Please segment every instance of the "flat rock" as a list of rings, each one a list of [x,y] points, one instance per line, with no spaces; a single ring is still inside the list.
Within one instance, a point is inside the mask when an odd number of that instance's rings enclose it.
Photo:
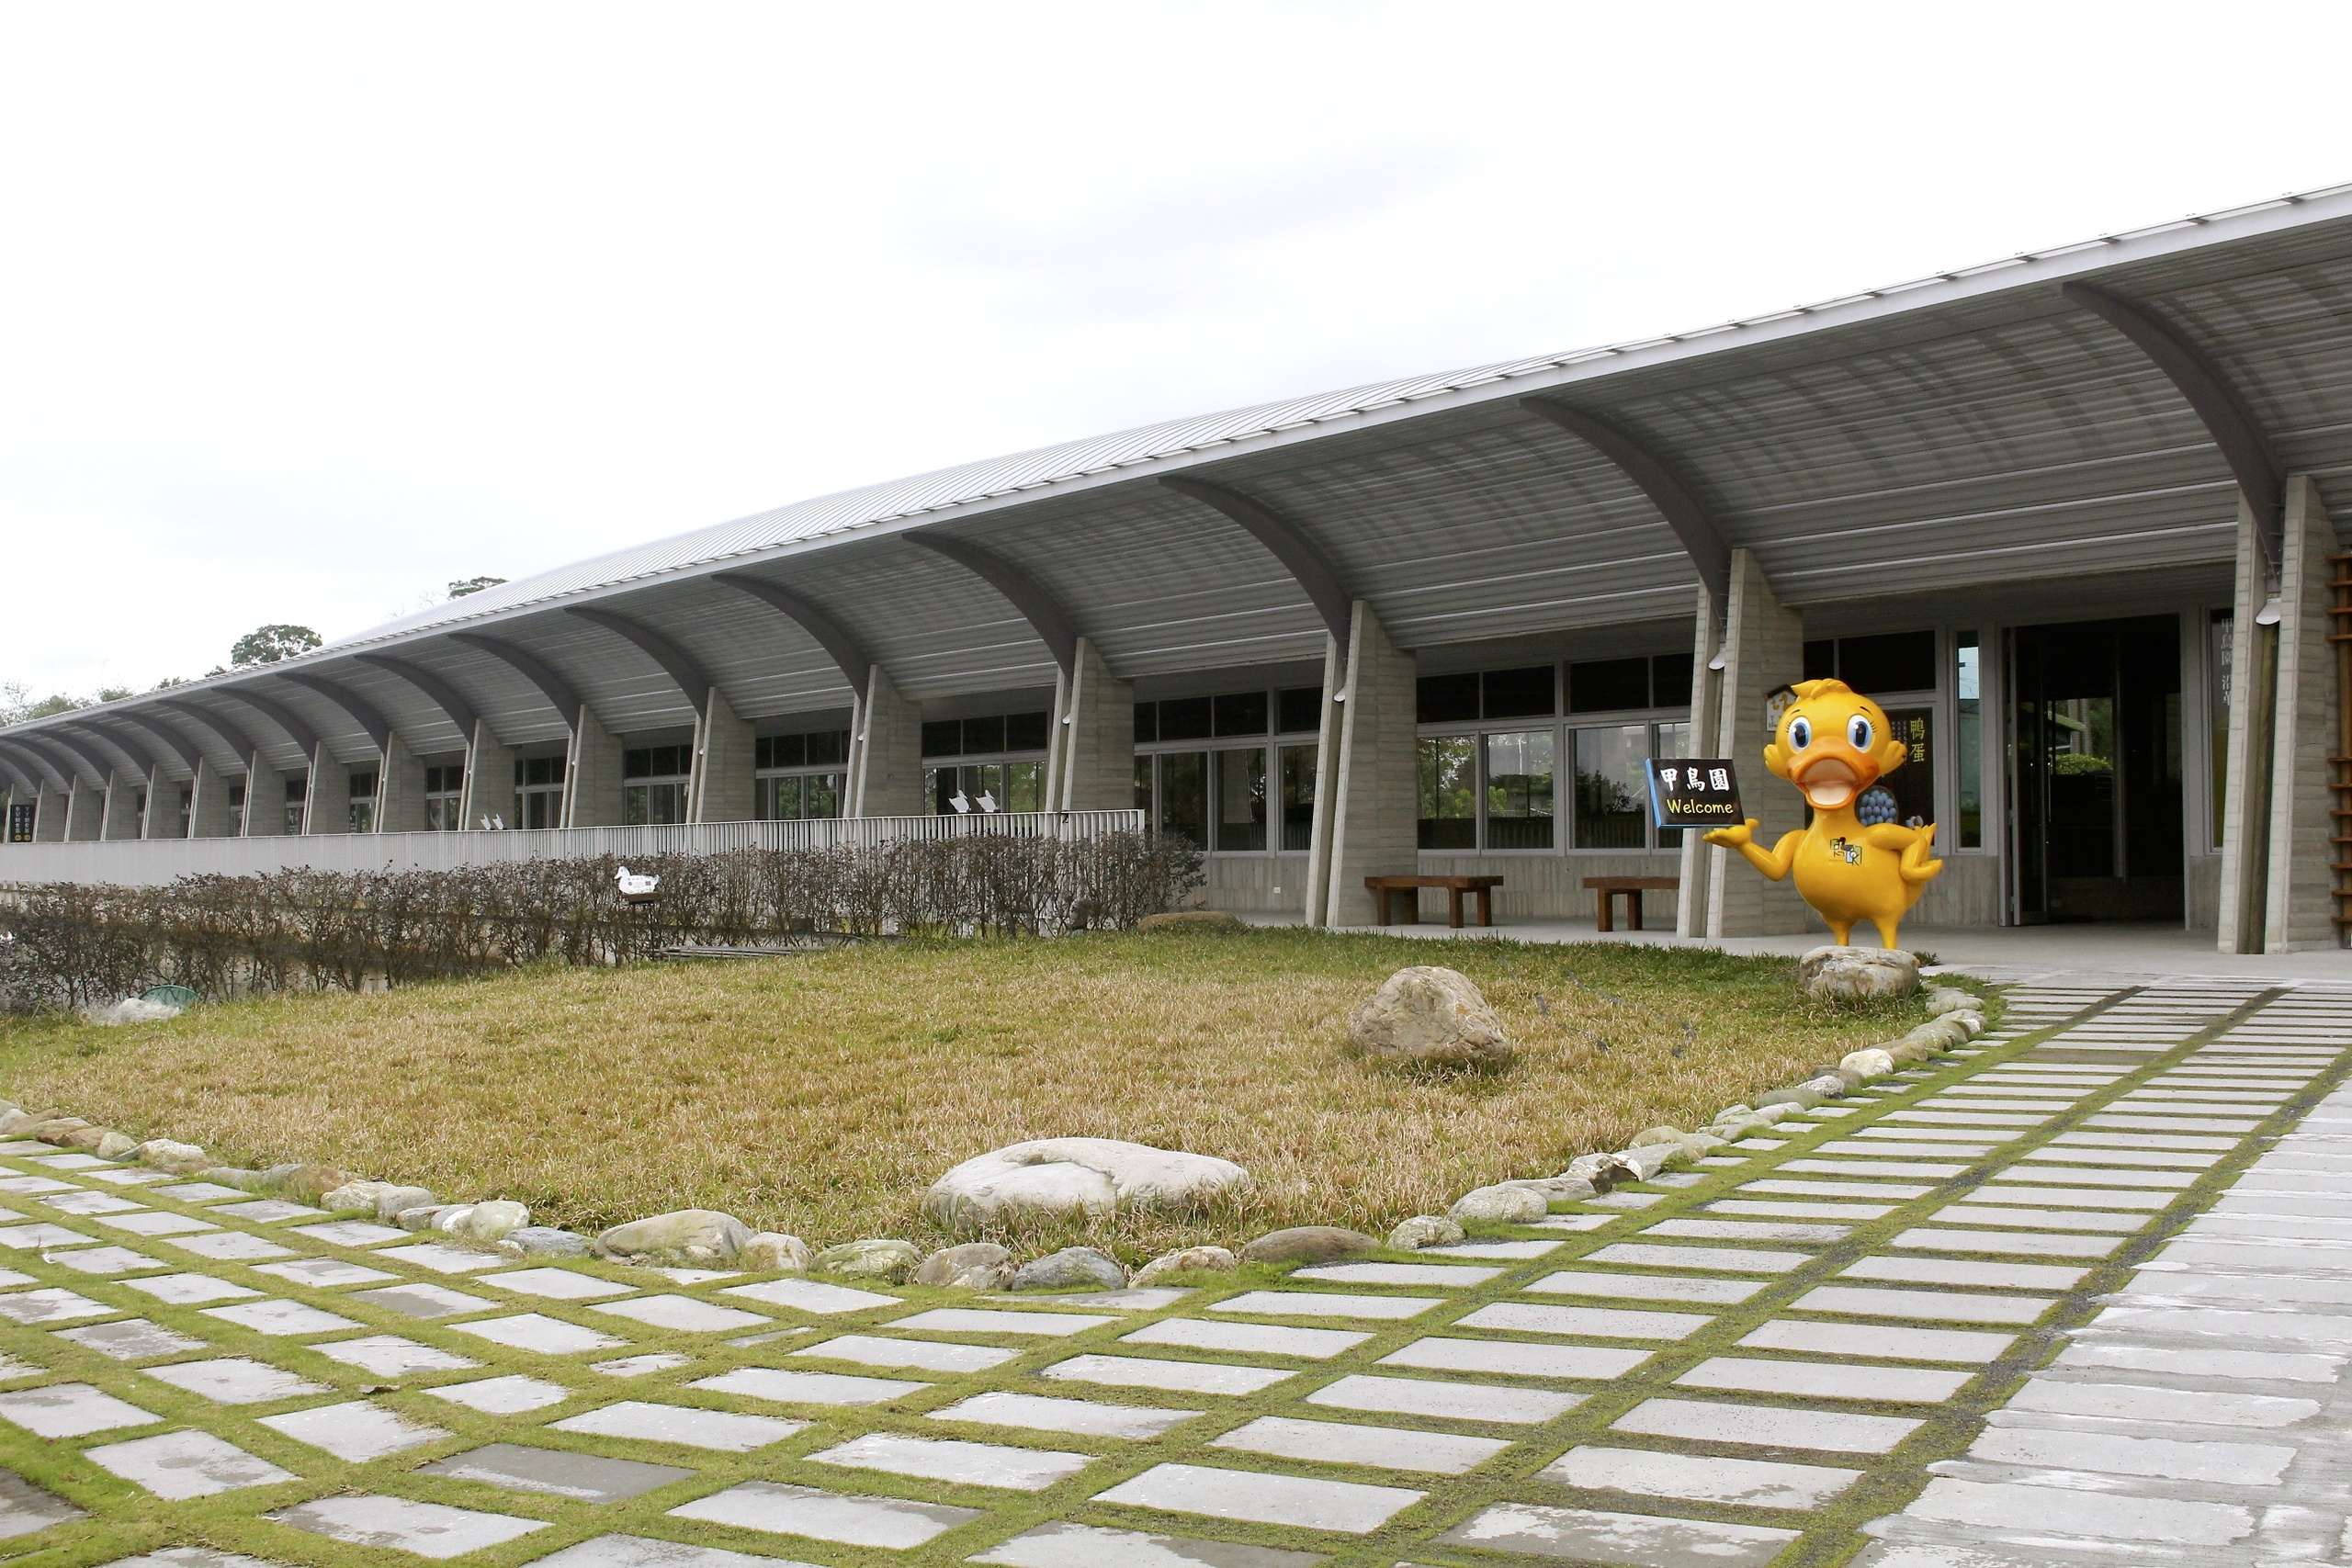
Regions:
[[[1010,1288],[1014,1291],[1074,1290],[1120,1290],[1127,1284],[1125,1269],[1114,1260],[1092,1248],[1080,1247],[1064,1249],[1023,1266],[1011,1276]]]
[[[860,1240],[824,1249],[812,1257],[811,1267],[815,1271],[895,1283],[908,1277],[922,1261],[922,1253],[909,1241],[884,1238]]]
[[[1826,945],[1810,950],[1801,957],[1797,983],[1801,994],[1837,1003],[1908,997],[1919,989],[1917,958],[1909,952],[1853,946]]]
[[[1017,1143],[963,1162],[941,1177],[925,1194],[924,1213],[942,1225],[967,1230],[998,1224],[1015,1214],[1079,1214],[1104,1217],[1119,1212],[1196,1211],[1249,1185],[1249,1172],[1228,1160],[1116,1140],[1094,1138],[1056,1138]]]
[[[1544,1218],[1548,1213],[1548,1202],[1541,1193],[1524,1188],[1497,1184],[1471,1190],[1451,1205],[1448,1217],[1458,1224],[1528,1224]]]
[[[1240,1255],[1242,1262],[1278,1265],[1299,1263],[1327,1263],[1376,1250],[1380,1245],[1378,1239],[1356,1231],[1338,1227],[1316,1225],[1287,1228],[1261,1235],[1245,1246]]]
[[[1013,1276],[1009,1250],[993,1243],[976,1242],[947,1247],[927,1258],[912,1275],[912,1283],[928,1287],[997,1290]]]
[[[1169,1275],[1184,1272],[1230,1272],[1238,1267],[1238,1258],[1226,1247],[1210,1246],[1182,1248],[1156,1257],[1137,1270],[1130,1283],[1136,1288],[1144,1288]]]
[[[731,1261],[753,1233],[741,1220],[718,1211],[684,1210],[657,1215],[609,1228],[597,1236],[594,1247],[598,1255],[632,1259],[676,1260],[691,1266]]]
[[[1393,1250],[1416,1250],[1426,1247],[1461,1243],[1466,1236],[1461,1224],[1451,1219],[1429,1215],[1416,1215],[1402,1222],[1393,1231],[1386,1245]]]

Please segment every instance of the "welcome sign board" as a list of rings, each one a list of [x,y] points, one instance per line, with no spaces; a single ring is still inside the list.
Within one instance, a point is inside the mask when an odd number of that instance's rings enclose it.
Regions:
[[[1652,759],[1647,761],[1647,780],[1655,821],[1659,828],[1713,828],[1736,825],[1745,819],[1733,762],[1726,759]]]

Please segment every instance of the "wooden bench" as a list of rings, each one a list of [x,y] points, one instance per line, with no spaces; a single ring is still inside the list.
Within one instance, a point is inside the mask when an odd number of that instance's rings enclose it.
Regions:
[[[1499,875],[1388,875],[1365,877],[1364,885],[1374,897],[1377,924],[1384,926],[1391,924],[1391,899],[1399,893],[1413,898],[1413,916],[1408,923],[1419,923],[1418,890],[1424,888],[1443,888],[1448,894],[1449,925],[1456,930],[1464,927],[1464,896],[1468,895],[1476,900],[1479,926],[1492,927],[1492,890],[1505,880]]]
[[[1597,928],[1601,932],[1613,932],[1613,898],[1622,894],[1627,899],[1629,930],[1644,931],[1643,894],[1645,890],[1679,890],[1679,878],[1668,876],[1590,876],[1583,879],[1583,886],[1597,892]]]

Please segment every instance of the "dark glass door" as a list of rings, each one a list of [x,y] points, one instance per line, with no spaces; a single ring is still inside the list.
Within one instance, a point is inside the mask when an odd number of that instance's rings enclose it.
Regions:
[[[2178,621],[2174,616],[2017,628],[2011,640],[2014,754],[2012,787],[2017,908],[2021,921],[2177,920],[2182,916],[2184,887]]]

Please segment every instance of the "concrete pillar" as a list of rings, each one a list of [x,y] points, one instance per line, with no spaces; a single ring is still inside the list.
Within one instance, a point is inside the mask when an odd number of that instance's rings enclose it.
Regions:
[[[1418,869],[1418,795],[1416,736],[1416,660],[1394,646],[1368,604],[1359,599],[1351,607],[1351,634],[1344,682],[1335,684],[1327,676],[1324,765],[1336,757],[1326,831],[1320,811],[1312,840],[1329,844],[1329,856],[1311,850],[1310,891],[1319,881],[1324,891],[1322,925],[1366,925],[1375,918],[1374,899],[1363,884],[1368,874],[1413,874]],[[1318,807],[1324,798],[1318,768]]]
[[[302,819],[303,836],[346,834],[350,831],[349,794],[350,770],[332,754],[323,741],[319,743],[311,761]]]
[[[2274,754],[2273,724],[2278,648],[2277,628],[2257,624],[2268,594],[2255,515],[2241,499],[2239,509],[2222,825],[2221,881],[2217,916],[2217,950],[2225,953],[2263,952],[2268,882],[2270,771]]]
[[[1719,757],[1724,671],[1709,668],[1722,646],[1719,637],[1724,606],[1716,604],[1713,594],[1703,586],[1699,590],[1694,629],[1692,697],[1690,719],[1690,755],[1700,758]],[[1703,841],[1702,830],[1685,830],[1680,849],[1676,931],[1679,936],[1691,938],[1706,936],[1711,903],[1711,886],[1719,852]],[[1765,782],[1759,759],[1753,767],[1741,767],[1742,784],[1751,789],[1750,777]],[[1573,758],[1564,760],[1572,777]]]
[[[853,718],[849,815],[857,817],[921,815],[924,813],[920,706],[901,695],[878,664],[870,671],[868,689]]]
[[[36,803],[35,841],[40,842],[62,842],[67,836],[68,822],[73,802],[73,795],[71,789],[61,789],[43,783]]]
[[[390,734],[379,765],[375,812],[375,830],[381,832],[422,832],[425,827],[424,770],[422,762],[397,734]]]
[[[599,718],[583,705],[572,737],[567,764],[563,823],[568,829],[620,825],[623,814],[624,749],[619,739],[607,730]]]
[[[1066,810],[1119,809],[1132,807],[1134,798],[1134,685],[1114,677],[1090,637],[1077,638],[1073,675],[1058,711],[1055,774],[1049,782],[1046,809]],[[1278,810],[1272,818],[1279,833]],[[1278,792],[1279,783],[1270,778],[1270,785]]]
[[[286,811],[288,775],[277,769],[258,750],[249,759],[242,830],[245,837],[285,836],[288,831]]]
[[[102,837],[107,792],[104,785],[93,785],[77,773],[73,777],[64,838],[68,841],[95,841]]]
[[[141,837],[142,805],[140,800],[146,783],[140,774],[118,768],[111,773],[105,791],[100,837],[107,840],[135,840]]]
[[[709,691],[705,710],[698,720],[686,821],[695,823],[751,820],[755,806],[755,738],[752,723],[741,718],[715,685]]]
[[[514,816],[514,750],[501,742],[485,719],[478,719],[468,752],[459,820],[463,829],[480,830],[484,818],[492,818],[511,823]]]
[[[201,758],[193,782],[189,818],[190,838],[223,838],[235,836],[239,829],[238,816],[229,805],[232,780],[216,770],[209,759]]]
[[[1779,605],[1751,551],[1735,548],[1730,577],[1730,603],[1715,722],[1715,747],[1736,764],[1746,812],[1759,822],[1755,840],[1765,847],[1807,822],[1803,797],[1795,789],[1764,771],[1762,750],[1771,738],[1765,716],[1766,697],[1774,690],[1803,678],[1803,617]],[[1792,877],[1775,885],[1725,850],[1709,846],[1707,936],[1714,938],[1800,932],[1806,929],[1807,912]]]
[[[180,784],[158,762],[151,768],[146,785],[146,806],[140,837],[150,840],[166,840],[187,837],[180,809]]]
[[[2336,751],[2339,694],[2335,649],[2329,640],[2333,570],[2329,558],[2339,547],[2317,484],[2304,474],[2288,479],[2282,554],[2265,934],[2266,951],[2278,953],[2341,945],[2334,918],[2332,755]]]

